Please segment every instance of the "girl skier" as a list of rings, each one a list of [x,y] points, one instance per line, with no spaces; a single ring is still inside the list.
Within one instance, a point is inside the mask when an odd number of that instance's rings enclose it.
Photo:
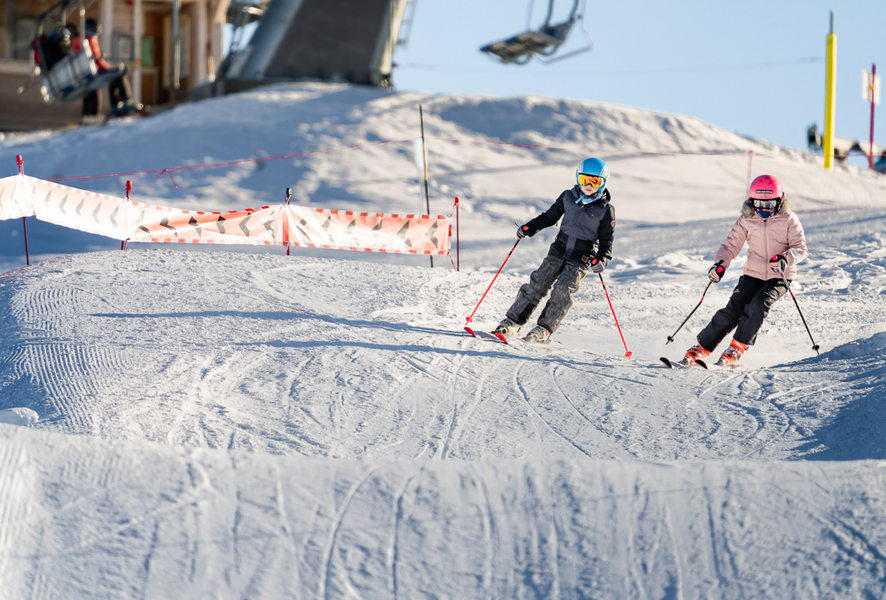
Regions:
[[[781,274],[790,283],[796,274],[796,265],[808,255],[803,228],[796,214],[790,211],[788,199],[779,180],[772,175],[761,175],[751,182],[749,197],[742,205],[742,213],[717,253],[714,264],[709,271],[710,281],[719,282],[732,260],[739,254],[746,241],[748,246],[747,258],[742,275],[726,306],[715,314],[710,322],[697,336],[698,343],[687,351],[682,363],[687,366],[709,355],[734,328],[734,338],[716,363],[720,366],[734,365],[749,346],[754,344],[757,334],[771,307],[787,290]]]
[[[530,277],[530,281],[521,287],[516,299],[494,332],[510,336],[518,334],[521,326],[525,324],[537,306],[552,288],[551,296],[538,319],[537,324],[523,339],[528,342],[546,342],[552,333],[556,331],[573,304],[572,296],[579,291],[581,282],[589,268],[596,273],[601,273],[611,258],[615,223],[614,207],[610,203],[610,193],[606,186],[610,171],[605,162],[596,158],[588,158],[581,162],[576,171],[576,186],[564,191],[547,211],[517,229],[517,238],[531,237],[544,228],[554,225],[562,218],[560,229],[544,261]]]

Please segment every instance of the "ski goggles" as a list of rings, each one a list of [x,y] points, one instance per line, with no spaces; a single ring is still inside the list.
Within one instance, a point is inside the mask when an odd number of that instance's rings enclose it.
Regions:
[[[753,199],[753,204],[755,209],[765,211],[771,211],[775,210],[778,204],[778,200],[763,200]]]
[[[604,182],[604,178],[598,176],[583,174],[579,174],[579,185],[583,187],[590,187],[597,188],[601,186]]]

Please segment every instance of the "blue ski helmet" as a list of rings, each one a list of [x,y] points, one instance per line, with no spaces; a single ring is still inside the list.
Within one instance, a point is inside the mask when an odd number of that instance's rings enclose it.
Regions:
[[[609,167],[601,160],[597,158],[587,158],[580,163],[576,170],[576,183],[579,187],[580,198],[579,202],[592,202],[601,198],[610,174]],[[598,185],[590,185],[596,188],[595,192],[588,196],[581,191],[583,175],[592,178],[600,178]],[[584,182],[585,186],[589,185],[589,182]]]

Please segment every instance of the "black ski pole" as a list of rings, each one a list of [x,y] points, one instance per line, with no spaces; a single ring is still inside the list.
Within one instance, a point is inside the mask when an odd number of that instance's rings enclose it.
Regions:
[[[666,345],[674,341],[674,337],[679,331],[683,326],[700,306],[703,302],[706,294],[709,288],[713,281],[709,281],[709,282],[705,289],[699,302],[684,320],[673,334],[667,338]]]
[[[784,273],[780,272],[781,276],[794,302],[802,321],[813,344],[812,348],[815,350],[817,355],[819,354],[819,345],[815,343],[814,339],[809,328],[807,324],[797,301],[791,289],[790,284],[786,279]]]

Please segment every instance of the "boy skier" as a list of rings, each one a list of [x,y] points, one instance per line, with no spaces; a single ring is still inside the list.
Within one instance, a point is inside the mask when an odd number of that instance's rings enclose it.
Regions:
[[[615,223],[614,207],[610,203],[610,191],[605,187],[611,171],[601,159],[589,158],[582,161],[576,170],[576,185],[562,193],[548,210],[518,228],[517,238],[531,237],[541,230],[555,224],[562,218],[560,229],[546,257],[527,283],[520,288],[516,299],[494,332],[510,336],[517,335],[543,298],[551,291],[551,295],[535,326],[523,339],[528,342],[546,342],[557,329],[573,304],[573,295],[579,291],[581,282],[589,268],[595,273],[601,273],[611,258]]]
[[[732,261],[747,241],[748,251],[743,273],[726,306],[715,314],[710,322],[697,336],[698,343],[687,351],[681,363],[687,366],[709,355],[731,330],[735,329],[734,338],[718,360],[717,366],[733,366],[753,343],[771,307],[787,290],[781,274],[790,283],[796,275],[796,265],[808,255],[803,227],[796,214],[790,211],[788,199],[779,180],[772,175],[760,175],[751,184],[748,199],[743,202],[742,213],[718,251],[709,273],[710,281],[719,282]]]

